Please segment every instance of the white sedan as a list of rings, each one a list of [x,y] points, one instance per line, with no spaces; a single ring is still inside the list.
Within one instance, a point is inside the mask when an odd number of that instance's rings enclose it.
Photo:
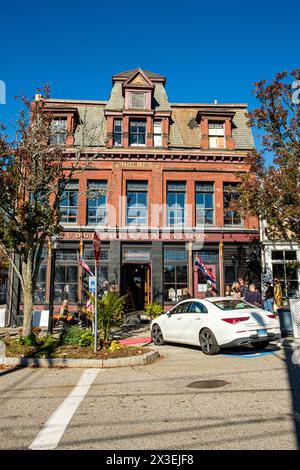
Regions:
[[[280,338],[280,331],[279,322],[273,314],[250,304],[242,300],[237,300],[226,297],[211,297],[203,299],[191,299],[180,302],[168,312],[157,317],[151,322],[151,335],[154,345],[163,345],[166,341],[200,346],[204,354],[210,355],[217,354],[221,348],[247,345],[251,344],[257,348],[265,348],[270,342]]]

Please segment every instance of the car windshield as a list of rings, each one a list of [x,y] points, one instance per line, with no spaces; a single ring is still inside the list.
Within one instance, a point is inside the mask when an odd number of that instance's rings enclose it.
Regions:
[[[243,309],[258,308],[246,302],[241,300],[232,299],[224,300],[212,301],[212,303],[222,310],[236,310]]]

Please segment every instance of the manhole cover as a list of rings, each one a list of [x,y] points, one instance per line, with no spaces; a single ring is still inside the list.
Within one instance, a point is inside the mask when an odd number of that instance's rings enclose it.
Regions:
[[[222,380],[204,380],[200,381],[194,382],[188,385],[189,388],[216,388],[224,386],[228,384],[229,384],[229,382]]]

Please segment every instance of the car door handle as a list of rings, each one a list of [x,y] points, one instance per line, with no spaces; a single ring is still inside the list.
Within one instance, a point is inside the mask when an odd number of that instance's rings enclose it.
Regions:
[[[183,317],[179,317],[178,319],[177,317],[177,320],[181,320],[182,318]]]
[[[201,320],[201,317],[197,317],[199,318],[196,318],[196,320]]]

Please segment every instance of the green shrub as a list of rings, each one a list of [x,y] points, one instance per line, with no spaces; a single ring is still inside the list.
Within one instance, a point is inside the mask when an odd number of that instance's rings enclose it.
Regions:
[[[18,341],[19,344],[27,346],[37,346],[38,344],[38,336],[35,332],[31,332],[28,336],[20,336],[17,341]]]
[[[156,303],[152,303],[147,306],[145,312],[150,318],[152,320],[157,317],[164,313],[164,309],[163,308],[160,304]]]
[[[82,332],[79,342],[79,346],[83,347],[87,347],[92,345],[93,343],[93,335],[91,331],[90,330],[86,330]]]
[[[60,336],[60,342],[62,345],[85,346],[89,346],[92,344],[93,340],[93,336],[91,331],[89,330],[84,330],[75,324],[74,326],[65,326]]]
[[[117,293],[112,292],[108,292],[107,294],[97,301],[98,319],[98,328],[100,331],[100,338],[105,345],[108,340],[109,333],[112,327],[121,326],[123,322],[125,303],[127,295],[121,296]],[[94,305],[95,299],[92,294],[88,293],[88,294]]]

